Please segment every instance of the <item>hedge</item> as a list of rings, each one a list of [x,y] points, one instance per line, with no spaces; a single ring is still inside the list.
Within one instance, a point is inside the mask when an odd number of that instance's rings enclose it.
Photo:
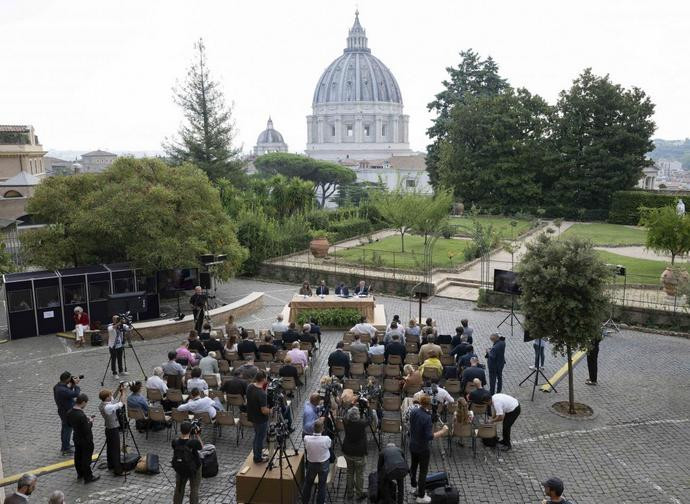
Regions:
[[[613,194],[611,207],[609,214],[608,222],[616,224],[633,225],[638,225],[640,218],[640,207],[657,208],[667,206],[675,206],[679,195],[638,190],[633,190],[629,191],[618,191]]]
[[[359,322],[362,315],[357,309],[349,308],[328,308],[324,309],[314,309],[301,311],[297,318],[297,322],[301,325],[309,322],[313,318],[317,320],[320,326],[328,328],[351,328]]]

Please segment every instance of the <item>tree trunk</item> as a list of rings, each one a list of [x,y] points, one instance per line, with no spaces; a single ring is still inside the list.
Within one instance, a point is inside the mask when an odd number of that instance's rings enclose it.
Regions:
[[[404,231],[401,231],[401,252],[403,253],[405,252],[404,245]]]
[[[572,360],[572,352],[571,348],[568,344],[566,347],[567,354],[568,370],[568,383],[569,405],[569,414],[575,415],[574,386],[574,382]]]
[[[676,254],[672,252],[671,255],[672,256],[671,265],[674,265],[675,257]]]

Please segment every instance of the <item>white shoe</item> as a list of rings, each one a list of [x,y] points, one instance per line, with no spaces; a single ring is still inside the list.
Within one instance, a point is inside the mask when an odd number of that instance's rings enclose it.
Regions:
[[[414,501],[418,504],[429,504],[431,501],[431,497],[427,495],[423,496],[425,497],[417,497],[416,501]]]
[[[117,374],[113,374],[113,379],[117,380],[119,379],[119,375]]]
[[[534,368],[536,367],[532,365],[531,364],[528,368],[532,370],[536,369]]]

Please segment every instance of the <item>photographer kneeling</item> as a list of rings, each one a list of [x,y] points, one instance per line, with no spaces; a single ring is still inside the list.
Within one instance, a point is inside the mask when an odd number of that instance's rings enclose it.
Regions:
[[[198,425],[193,426],[191,422],[185,421],[180,424],[180,437],[172,442],[173,454],[172,465],[176,473],[176,480],[173,504],[182,504],[186,486],[188,480],[190,483],[190,504],[199,504],[199,490],[202,474],[199,452],[203,447],[198,428]]]
[[[120,422],[118,418],[118,413],[122,408],[126,393],[124,384],[121,384],[118,389],[121,400],[116,402],[113,397],[113,393],[108,389],[102,389],[99,394],[99,398],[101,402],[98,409],[104,420],[105,426],[105,430],[107,461],[108,470],[112,470],[116,476],[122,476],[124,472],[121,466],[120,453]]]
[[[367,452],[367,439],[366,430],[370,421],[367,399],[360,399],[360,405],[353,406],[347,410],[343,420],[345,435],[342,445],[342,450],[347,463],[347,480],[345,494],[346,498],[350,499],[354,497],[360,500],[366,498],[363,488],[363,481]]]

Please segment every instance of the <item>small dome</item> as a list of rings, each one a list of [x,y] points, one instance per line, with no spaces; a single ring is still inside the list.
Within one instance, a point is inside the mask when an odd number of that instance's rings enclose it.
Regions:
[[[259,135],[257,140],[257,144],[276,143],[284,143],[283,137],[278,131],[273,128],[273,123],[271,118],[269,117],[267,124],[267,128]]]

